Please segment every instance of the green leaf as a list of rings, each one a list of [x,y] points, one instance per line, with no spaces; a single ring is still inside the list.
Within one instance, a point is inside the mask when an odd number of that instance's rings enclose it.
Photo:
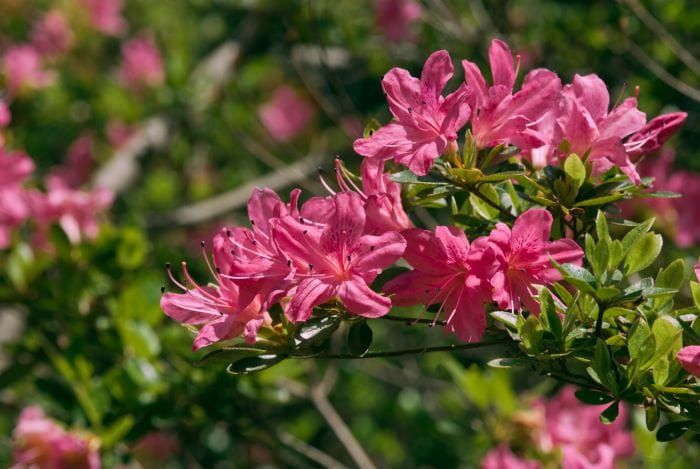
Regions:
[[[638,225],[633,228],[623,237],[622,242],[623,252],[623,256],[627,254],[633,245],[646,233],[650,230],[654,223],[656,219],[652,218]]]
[[[499,210],[489,204],[473,193],[470,193],[469,200],[477,214],[488,220],[492,220],[497,218],[499,214]],[[500,206],[500,199],[498,194],[493,186],[489,184],[480,186],[479,191],[482,195],[498,206]]]
[[[124,415],[106,429],[99,433],[100,441],[100,447],[104,449],[112,448],[114,445],[122,441],[122,440],[131,429],[135,422],[133,415]]]
[[[349,330],[347,342],[348,348],[351,354],[355,356],[362,356],[366,354],[372,342],[373,336],[372,330],[365,320],[352,325]]]
[[[590,199],[578,202],[573,207],[584,207],[604,205],[621,199],[626,196],[624,194],[616,194],[612,195]]]
[[[656,435],[656,440],[662,442],[666,442],[674,440],[682,436],[695,422],[691,420],[684,420],[682,421],[672,422],[665,425],[659,428]]]
[[[608,270],[611,271],[615,270],[618,266],[623,256],[623,246],[620,240],[613,240],[609,245],[609,261]]]
[[[639,271],[651,265],[658,256],[662,248],[663,242],[661,235],[650,233],[645,233],[630,248],[625,259],[625,273],[628,275]]]
[[[644,319],[637,319],[628,332],[628,350],[631,360],[638,360],[648,355],[649,357],[656,351],[655,342],[651,353],[647,350],[648,346],[646,343],[651,336],[651,330]]]
[[[478,182],[489,183],[493,183],[500,182],[514,178],[521,175],[526,174],[524,171],[505,171],[497,173],[486,175],[480,178]]]
[[[645,408],[645,420],[646,426],[649,431],[653,431],[658,424],[660,413],[657,405],[655,403],[652,405],[650,405]]]
[[[614,401],[614,398],[607,394],[592,390],[586,389],[580,389],[575,392],[575,395],[578,400],[586,404],[591,405],[600,405],[608,403]]]
[[[541,351],[542,339],[542,332],[539,320],[534,316],[529,316],[524,322],[520,331],[521,339],[521,343],[525,351],[530,354],[536,354]]]
[[[658,274],[655,283],[657,287],[674,289],[678,290],[681,286],[685,277],[685,262],[681,259],[676,259]]]
[[[602,210],[598,210],[595,224],[596,228],[596,232],[599,243],[602,241],[607,245],[611,240],[609,233],[606,216]]]
[[[267,353],[262,355],[250,356],[240,359],[228,365],[226,371],[231,374],[246,374],[264,370],[282,361],[288,357],[284,354]]]
[[[619,414],[619,402],[614,402],[603,411],[600,416],[600,421],[605,424],[610,424],[614,422],[617,418]]]
[[[585,166],[578,155],[574,154],[570,154],[564,162],[563,168],[568,180],[570,180],[577,191],[582,186],[586,179],[586,170]]]
[[[297,347],[303,347],[322,344],[325,340],[329,338],[332,334],[339,326],[341,322],[340,317],[333,315],[328,316],[313,317],[301,324],[294,336],[294,342]]]
[[[602,339],[598,338],[596,344],[594,354],[593,368],[600,379],[602,384],[609,389],[615,394],[617,393],[617,383],[612,369],[613,365],[607,345]]]
[[[654,383],[658,385],[665,385],[669,375],[669,360],[664,356],[654,362],[653,367],[653,373]]]
[[[657,318],[654,322],[651,329],[652,333],[656,339],[657,349],[659,353],[664,355],[670,352],[678,352],[682,347],[682,332],[683,330],[679,322],[674,318],[668,315],[664,315]]]
[[[261,347],[237,346],[233,347],[227,347],[215,350],[207,354],[196,362],[197,366],[207,365],[214,363],[224,363],[228,364],[239,360],[246,357],[262,355],[270,351]]]
[[[574,286],[588,293],[594,294],[596,283],[595,278],[587,269],[571,264],[560,264],[552,259],[549,259],[552,263],[560,272],[564,278],[566,280]]]
[[[505,311],[494,311],[490,313],[491,317],[500,322],[511,328],[517,328],[517,317],[519,316],[511,312]]]
[[[523,358],[512,357],[514,358],[503,357],[490,360],[487,365],[494,368],[510,368],[528,365],[531,361]]]
[[[560,318],[557,313],[555,307],[551,294],[548,289],[542,288],[539,295],[539,299],[541,310],[540,317],[546,327],[554,336],[559,341],[562,337],[562,326]]]
[[[690,287],[693,300],[695,306],[699,311],[700,309],[700,283],[694,281],[690,281]]]

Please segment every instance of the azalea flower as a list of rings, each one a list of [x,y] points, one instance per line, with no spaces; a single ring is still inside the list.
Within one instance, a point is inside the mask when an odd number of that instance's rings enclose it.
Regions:
[[[644,127],[628,138],[624,144],[625,149],[630,158],[632,158],[651,153],[659,149],[668,139],[672,137],[675,133],[683,124],[687,117],[687,113],[683,112],[675,112],[657,116],[648,122]]]
[[[290,86],[286,85],[282,85],[275,90],[271,98],[258,109],[258,115],[262,123],[272,137],[279,142],[285,142],[290,140],[304,131],[312,119],[315,113],[313,106],[304,98],[298,95],[296,91]]]
[[[378,236],[363,234],[366,220],[361,197],[353,192],[342,192],[333,196],[334,212],[323,227],[306,224],[290,216],[284,216],[273,223],[273,236],[282,251],[288,255],[299,282],[294,291],[286,311],[287,317],[294,322],[306,321],[311,315],[313,307],[337,297],[350,313],[369,318],[379,317],[388,314],[392,300],[371,290],[369,285],[383,269],[398,260],[405,249],[406,243],[402,236],[395,232],[388,232]]]
[[[2,58],[3,69],[7,79],[7,86],[9,95],[15,95],[24,89],[28,89],[32,88],[36,89],[46,87],[54,83],[54,74],[43,69],[43,60],[38,50],[32,44],[22,44],[9,47],[5,52]]]
[[[469,105],[472,109],[471,130],[478,147],[482,148],[508,142],[523,149],[538,147],[546,142],[546,136],[541,134],[534,126],[540,118],[556,104],[561,90],[561,81],[555,73],[545,69],[532,70],[525,78],[521,90],[513,94],[513,90],[517,73],[512,54],[508,46],[500,40],[493,40],[489,49],[489,57],[493,79],[493,85],[489,87],[477,64],[466,60],[462,62],[465,74],[465,80],[469,88]]]
[[[440,94],[453,74],[454,70],[448,51],[441,50],[433,53],[425,63],[420,79],[412,77],[408,71],[400,68],[393,68],[383,78],[382,85],[395,121],[379,129],[368,138],[357,139],[354,143],[354,148],[357,153],[368,158],[379,161],[391,159],[406,166],[417,175],[426,175],[436,159],[448,151],[456,151],[457,132],[469,121],[470,109],[467,103],[467,85],[462,85],[454,92],[445,97]]]
[[[71,188],[78,188],[88,181],[94,165],[94,158],[93,153],[94,139],[91,134],[87,133],[81,135],[72,143],[68,149],[65,163],[52,169],[49,177],[59,179],[61,183]]]
[[[683,368],[689,373],[700,379],[700,345],[685,346],[677,352],[676,357]]]
[[[376,24],[382,31],[386,39],[393,42],[399,42],[413,39],[411,28],[413,23],[420,19],[422,13],[422,9],[419,3],[414,0],[376,0]]]
[[[6,153],[0,147],[0,249],[6,248],[10,242],[10,229],[21,224],[30,214],[30,207],[28,203],[26,193],[20,184],[34,171],[34,163],[27,155],[20,153]]]
[[[126,29],[127,24],[123,17],[121,12],[123,8],[123,0],[83,0],[83,4],[87,9],[92,26],[97,30],[105,34],[117,36],[122,34]]]
[[[500,308],[518,310],[525,308],[533,314],[539,314],[539,305],[535,299],[537,292],[535,285],[548,285],[562,279],[561,275],[553,266],[550,259],[563,263],[582,264],[583,252],[576,242],[567,238],[549,242],[553,217],[546,209],[530,209],[517,218],[512,229],[502,223],[498,223],[488,238],[495,251],[499,268],[491,280],[493,288],[492,299],[498,303]]]
[[[11,113],[6,103],[0,100],[0,129],[7,127],[11,121]],[[2,142],[0,139],[0,147],[2,147]]]
[[[85,436],[66,431],[54,421],[46,417],[43,411],[38,407],[33,406],[23,409],[13,433],[13,456],[16,468],[72,468],[99,469],[101,465],[97,449],[100,443],[93,437]]]
[[[545,426],[536,437],[541,450],[549,452],[558,447],[562,448],[562,468],[567,469],[585,469],[589,468],[606,469],[614,469],[616,460],[632,456],[635,450],[632,436],[626,429],[628,414],[627,408],[623,405],[620,406],[618,418],[610,424],[603,424],[598,417],[605,406],[584,405],[576,399],[573,387],[567,386],[562,389],[557,396],[546,402],[536,402],[534,406],[544,413]]]
[[[73,39],[73,35],[66,18],[60,11],[53,10],[44,14],[41,19],[34,24],[32,31],[32,43],[40,53],[45,56],[50,56],[60,54],[65,52],[71,47]]]
[[[497,266],[494,253],[483,237],[470,244],[463,231],[455,227],[438,226],[434,232],[417,229],[404,231],[403,235],[408,243],[403,258],[415,269],[402,274],[391,280],[384,286],[384,291],[392,295],[394,304],[401,306],[441,304],[435,316],[435,323],[443,312],[446,319],[446,331],[454,333],[461,339],[468,342],[480,341],[486,326],[484,303],[489,300],[490,287],[488,280],[493,274]]]
[[[616,166],[636,184],[640,184],[640,178],[631,160],[622,140],[645,127],[646,115],[638,110],[636,98],[630,97],[608,112],[610,97],[605,83],[595,74],[581,76],[576,74],[573,83],[564,87],[560,107],[555,118],[556,124],[552,130],[548,144],[542,151],[546,154],[545,159],[549,162],[555,162],[560,158],[564,158],[573,152],[581,156],[588,155],[587,160],[592,162],[594,174],[600,174]]]
[[[506,445],[501,445],[490,451],[481,462],[482,469],[539,469],[541,466],[539,462],[530,460],[522,459],[514,454]]]
[[[164,80],[164,72],[162,60],[159,50],[152,38],[146,36],[130,40],[122,45],[122,62],[120,68],[120,77],[124,84],[133,90],[141,89],[144,86],[159,86]]]

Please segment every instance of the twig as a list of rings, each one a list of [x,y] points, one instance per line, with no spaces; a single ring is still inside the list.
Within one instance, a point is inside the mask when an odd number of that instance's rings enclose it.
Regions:
[[[405,323],[408,324],[412,324],[416,323],[434,325],[445,326],[447,321],[441,320],[435,321],[432,319],[427,319],[407,317],[396,316],[390,315],[386,315],[379,318],[381,319]]]
[[[628,49],[636,59],[658,78],[680,93],[700,103],[700,90],[689,85],[673,76],[651,58],[638,46],[628,37]]]
[[[622,3],[626,4],[643,23],[673,51],[682,62],[696,74],[700,75],[700,61],[678,42],[660,22],[637,0],[617,0]]]
[[[149,228],[155,228],[169,226],[185,226],[197,224],[216,218],[245,205],[253,189],[257,187],[265,187],[277,190],[286,187],[306,178],[310,174],[316,171],[318,165],[325,156],[317,154],[310,154],[303,159],[286,167],[277,170],[232,190],[202,201],[180,207],[169,213],[163,214],[153,214],[147,217],[147,224]]]
[[[511,221],[514,221],[516,217],[507,211],[498,204],[494,202],[486,196],[481,193],[476,187],[468,187],[469,191],[495,209],[499,211],[499,213]]]
[[[347,467],[328,454],[298,439],[289,433],[282,431],[277,431],[277,437],[281,442],[305,456],[309,459],[327,468],[338,469],[346,469]]]
[[[505,344],[513,341],[509,339],[502,339],[500,340],[488,341],[471,343],[453,344],[431,347],[426,347],[391,351],[379,352],[371,352],[361,356],[348,354],[339,354],[317,355],[312,358],[327,359],[360,359],[381,358],[401,356],[443,351],[460,350],[474,349],[491,346]]]
[[[376,467],[352,433],[341,417],[327,399],[328,387],[326,380],[327,373],[337,373],[334,367],[329,367],[323,380],[311,388],[309,395],[312,402],[336,435],[360,469],[376,469]]]

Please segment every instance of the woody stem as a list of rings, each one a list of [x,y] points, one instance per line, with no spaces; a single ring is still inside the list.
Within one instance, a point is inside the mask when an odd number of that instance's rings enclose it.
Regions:
[[[340,359],[358,359],[381,358],[419,354],[433,352],[473,349],[504,344],[512,341],[509,339],[501,339],[497,340],[472,343],[454,344],[439,346],[408,349],[380,352],[371,352],[361,356],[348,354],[337,354],[317,355],[313,358]]]

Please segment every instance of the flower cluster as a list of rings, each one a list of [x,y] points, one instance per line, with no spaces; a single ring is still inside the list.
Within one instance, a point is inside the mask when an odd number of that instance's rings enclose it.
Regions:
[[[58,9],[53,9],[41,16],[34,24],[28,41],[10,45],[2,52],[2,71],[6,78],[7,93],[11,98],[28,91],[48,87],[56,82],[56,72],[51,68],[56,58],[68,52],[74,44],[74,34],[70,24],[81,18],[68,16]],[[122,83],[132,91],[159,85],[163,82],[165,73],[159,49],[148,33],[126,41],[122,47],[122,61],[119,72]],[[92,28],[106,35],[120,36],[126,31],[127,23],[121,15],[123,4],[122,0],[83,0]]]
[[[11,240],[11,231],[21,226],[26,221],[31,220],[35,228],[34,241],[35,247],[47,248],[47,233],[51,223],[58,223],[72,244],[78,244],[85,238],[92,239],[96,237],[99,229],[98,214],[111,206],[114,196],[110,190],[99,188],[89,191],[82,190],[81,186],[87,182],[92,162],[91,140],[90,136],[82,136],[68,150],[67,161],[64,165],[56,167],[45,179],[45,192],[35,189],[26,189],[23,184],[33,173],[35,166],[31,158],[24,153],[6,150],[0,140],[0,249],[7,248]],[[9,121],[9,111],[5,108],[7,115]]]
[[[35,407],[27,407],[22,412],[13,434],[13,456],[16,464],[12,467],[21,468],[74,468],[99,469],[101,465],[98,452],[99,442],[95,437],[67,431],[60,426],[54,421],[46,417],[42,409]]]
[[[575,76],[572,83],[564,86],[554,72],[544,69],[534,69],[526,75],[519,91],[514,89],[519,66],[507,45],[501,41],[493,40],[489,52],[493,82],[490,86],[476,64],[465,59],[462,63],[466,80],[452,93],[443,97],[442,92],[455,71],[447,51],[438,51],[432,54],[425,63],[420,79],[413,77],[404,69],[394,68],[383,77],[382,84],[394,120],[368,137],[355,140],[355,151],[366,158],[380,161],[391,160],[406,166],[417,175],[426,175],[438,157],[455,152],[458,134],[469,123],[472,136],[479,149],[499,144],[509,144],[518,148],[521,157],[536,167],[559,164],[561,159],[575,153],[591,162],[594,174],[601,174],[616,166],[638,185],[640,180],[633,161],[641,155],[657,150],[685,120],[685,113],[675,113],[657,117],[647,123],[645,114],[637,109],[637,97],[629,97],[611,109],[609,93],[604,82],[597,75]]]
[[[628,417],[626,408],[621,406],[620,415],[613,423],[606,425],[599,420],[600,406],[584,405],[576,399],[573,387],[567,386],[549,401],[537,401],[525,420],[531,424],[527,436],[532,440],[527,444],[541,454],[553,454],[561,458],[561,467],[565,469],[581,469],[585,468],[614,469],[617,461],[634,456],[634,445],[631,433],[626,429]],[[519,457],[510,450],[507,445],[501,445],[487,454],[482,463],[483,469],[510,468],[537,469],[541,467],[539,462]]]

